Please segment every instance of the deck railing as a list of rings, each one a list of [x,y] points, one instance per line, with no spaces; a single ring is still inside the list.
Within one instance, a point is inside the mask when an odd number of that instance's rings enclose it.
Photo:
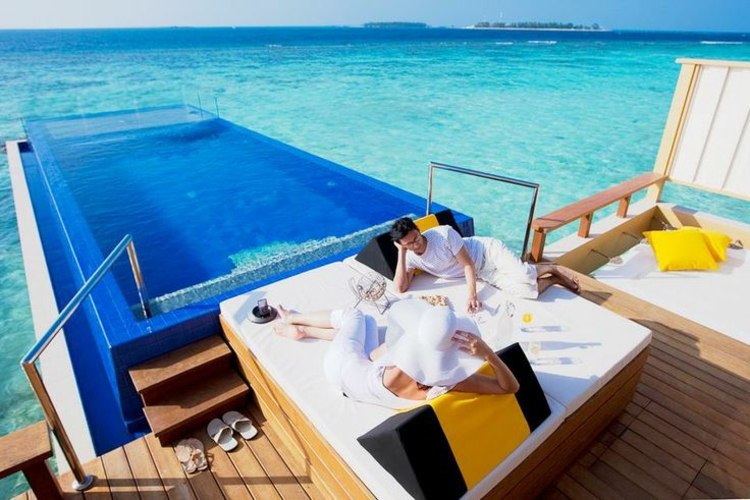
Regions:
[[[428,181],[428,191],[426,213],[428,216],[431,211],[433,177],[433,173],[435,169],[450,171],[481,178],[488,179],[510,184],[533,189],[533,195],[528,216],[523,246],[521,256],[525,261],[530,234],[531,224],[533,219],[539,191],[539,184],[508,177],[445,164],[434,162],[430,162],[429,166]]]
[[[123,252],[127,249],[138,290],[145,318],[150,317],[150,310],[148,304],[148,299],[131,235],[126,235],[88,279],[65,307],[44,335],[40,338],[22,360],[21,365],[40,403],[48,425],[56,437],[75,478],[73,485],[75,489],[81,491],[87,489],[93,484],[95,477],[86,474],[76,454],[38,370],[35,363],[48,346],[83,302],[91,293],[93,289],[103,278]]]
[[[637,192],[653,185],[661,187],[666,180],[666,176],[655,172],[650,172],[629,180],[599,193],[573,203],[534,220],[531,225],[534,231],[534,238],[532,243],[531,262],[540,262],[543,256],[544,245],[547,234],[576,220],[580,220],[578,236],[588,238],[595,211],[619,201],[617,216],[621,218],[626,217],[632,195]]]

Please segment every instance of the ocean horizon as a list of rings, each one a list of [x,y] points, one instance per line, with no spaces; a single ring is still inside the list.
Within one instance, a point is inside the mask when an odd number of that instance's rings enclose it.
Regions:
[[[652,169],[680,67],[676,58],[750,60],[750,33],[733,33],[617,30],[589,31],[449,28],[271,27],[167,27],[100,29],[0,30],[0,136],[4,141],[24,137],[23,119],[74,115],[184,103],[202,107],[228,120],[425,197],[428,162],[437,161],[541,183],[537,216]],[[0,364],[0,436],[40,419],[42,414],[18,363],[35,341],[5,153],[0,156]],[[528,192],[500,189],[491,183],[437,174],[434,200],[473,216],[479,234],[498,236],[520,251],[528,202]],[[680,204],[709,207],[713,212],[750,223],[749,203],[670,185],[665,197]],[[19,475],[0,481],[0,498],[11,497],[25,488]]]

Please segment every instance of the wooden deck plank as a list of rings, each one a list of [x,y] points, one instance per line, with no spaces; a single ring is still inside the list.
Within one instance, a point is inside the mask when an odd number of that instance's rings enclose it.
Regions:
[[[736,383],[730,383],[727,379],[736,381],[738,377],[730,377],[726,371],[716,368],[708,363],[700,361],[693,363],[688,362],[683,358],[695,359],[681,353],[677,356],[656,346],[650,353],[652,359],[649,364],[666,372],[672,370],[679,371],[679,373],[689,375],[690,380],[695,379],[700,380],[702,388],[704,383],[713,390],[730,395],[739,401],[750,402],[750,390],[745,390],[737,386]]]
[[[563,474],[561,478],[557,482],[557,488],[564,494],[572,499],[591,500],[596,500],[597,497],[574,479],[567,474]]]
[[[643,408],[646,408],[650,402],[650,399],[638,393],[636,393],[633,398],[633,403]],[[650,355],[651,357],[651,352]]]
[[[648,364],[644,371],[644,376],[650,376],[671,387],[707,405],[726,416],[733,416],[737,421],[746,425],[750,434],[750,414],[746,415],[736,411],[746,405],[729,394],[718,391],[707,384],[701,382],[691,375],[684,372],[676,372],[672,367],[665,371],[652,364]]]
[[[155,466],[166,492],[169,498],[173,500],[194,500],[195,496],[189,482],[181,465],[175,455],[172,447],[163,447],[151,432],[144,439],[154,462]]]
[[[685,336],[680,336],[673,330],[667,330],[664,328],[653,328],[654,341],[663,343],[671,347],[681,351],[717,368],[716,372],[723,370],[746,378],[750,378],[750,367],[748,367],[748,361],[738,357],[737,352],[744,352],[744,349],[740,348],[733,352],[708,344],[700,343],[696,343],[691,339],[687,341]]]
[[[229,455],[235,453],[235,451],[226,452],[217,445],[208,435],[205,429],[193,433],[191,437],[198,439],[203,442],[207,455],[210,459],[210,469],[216,481],[224,496],[229,499],[248,500],[253,498],[245,483],[245,479],[240,476]],[[235,434],[236,439],[241,439]]]
[[[655,498],[626,476],[626,472],[620,470],[615,460],[614,467],[608,463],[602,460],[597,460],[588,470],[601,480],[615,489],[627,498],[648,499]]]
[[[715,451],[732,460],[746,469],[750,470],[750,443],[746,442],[735,443],[724,440],[720,440],[715,447]]]
[[[725,414],[703,401],[696,399],[694,391],[684,392],[680,388],[671,386],[667,381],[660,380],[645,372],[642,377],[643,384],[656,390],[705,418],[709,420],[715,425],[719,426],[724,431],[730,431],[739,437],[745,439],[750,439],[750,427],[734,419],[732,414]]]
[[[539,500],[569,500],[569,497],[563,493],[553,485],[553,486],[549,487],[539,496]]]
[[[710,497],[711,496],[704,492],[699,489],[693,484],[686,494],[684,498],[688,499],[702,500]]]
[[[690,481],[684,479],[657,461],[654,457],[642,450],[633,446],[623,439],[619,439],[610,449],[630,461],[654,479],[659,485],[664,486],[679,496],[682,496],[688,489],[690,485]]]
[[[709,455],[708,460],[710,464],[730,475],[735,479],[746,486],[750,485],[750,469],[745,467],[733,459],[719,452],[715,451]]]
[[[602,443],[602,442],[598,440],[589,448],[589,452],[594,456],[598,458],[607,449],[607,446]]]
[[[658,431],[673,438],[682,445],[697,454],[704,457],[715,447],[720,439],[714,432],[718,431],[715,427],[707,430],[696,424],[690,413],[679,414],[655,402],[647,408],[647,412],[640,415],[640,420],[647,423]]]
[[[654,389],[646,385],[642,385],[638,390],[660,399],[658,403],[674,414],[682,415],[687,420],[691,422],[697,427],[709,434],[716,433],[716,441],[720,438],[720,434],[726,434],[726,432],[718,425],[708,418],[703,416],[698,412],[666,396],[662,395]]]
[[[220,499],[224,497],[212,473],[210,470],[203,471],[193,474],[188,475],[187,478],[193,491],[198,499],[208,498],[211,499]]]
[[[716,364],[710,360],[702,357],[702,353],[696,351],[694,347],[676,346],[669,342],[665,342],[663,338],[659,336],[653,336],[651,343],[653,349],[680,361],[687,367],[685,371],[691,371],[695,370],[704,371],[714,377],[721,380],[726,384],[731,385],[744,392],[750,390],[750,382],[727,368]]]
[[[599,498],[614,500],[623,500],[626,498],[613,488],[590,471],[578,463],[574,463],[568,470],[568,474],[589,491]]]
[[[632,401],[626,406],[625,410],[628,414],[634,417],[636,417],[642,412],[644,408],[643,407],[636,404]]]
[[[247,444],[282,497],[286,499],[307,499],[309,497],[287,465],[279,455],[265,434],[261,433]]]
[[[698,473],[700,467],[691,467],[671,453],[664,450],[660,446],[630,429],[621,437],[623,441],[634,448],[639,450],[643,453],[664,466],[671,472],[678,476],[689,485]],[[703,460],[699,463],[702,467]],[[667,442],[671,445],[674,442]]]
[[[229,456],[243,481],[254,498],[266,500],[280,499],[281,496],[251,450],[247,443],[243,441],[239,444],[238,449],[234,450]]]
[[[137,500],[140,498],[137,491],[137,485],[133,477],[124,449],[120,447],[112,450],[101,457],[106,475],[108,479],[111,494],[114,500]]]
[[[662,484],[657,480],[641,469],[635,464],[611,448],[601,456],[601,460],[616,469],[630,480],[638,484],[638,486],[646,491],[648,496],[664,499],[679,498],[679,495]]]
[[[123,446],[133,476],[136,483],[141,500],[160,500],[168,498],[161,480],[147,445],[143,438],[139,438]]]
[[[277,435],[273,427],[266,422],[265,418],[260,411],[255,405],[249,405],[248,410],[253,420],[272,445],[276,452],[280,455],[310,498],[316,500],[324,500],[326,497],[313,482],[310,476],[310,470],[301,458],[293,459],[293,452],[286,445],[281,437]]]
[[[670,424],[648,414],[644,414],[638,421],[634,422],[630,430],[657,448],[676,458],[690,469],[693,477],[705,462],[705,458],[711,450],[693,439],[688,435]]]
[[[750,485],[747,478],[743,481],[733,477],[711,463],[707,463],[701,471],[695,481],[696,486],[710,495],[716,498],[750,498]]]

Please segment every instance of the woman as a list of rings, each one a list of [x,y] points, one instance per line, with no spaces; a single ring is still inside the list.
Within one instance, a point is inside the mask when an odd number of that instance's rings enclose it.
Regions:
[[[327,379],[348,397],[360,401],[398,409],[411,407],[451,390],[466,392],[494,394],[515,393],[520,386],[508,368],[481,338],[469,332],[455,329],[456,319],[449,307],[436,307],[416,298],[397,302],[391,308],[385,344],[379,342],[377,326],[374,319],[355,309],[344,309],[303,314],[290,312],[279,306],[281,322],[274,327],[275,333],[294,340],[313,338],[333,341],[324,359],[324,369]],[[474,373],[486,361],[493,368],[494,377]]]

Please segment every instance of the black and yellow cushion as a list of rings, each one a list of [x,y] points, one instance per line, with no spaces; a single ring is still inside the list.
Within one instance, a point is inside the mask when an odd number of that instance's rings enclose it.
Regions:
[[[481,395],[466,393],[450,392],[414,409],[397,414],[357,439],[361,444],[414,498],[458,498],[474,486],[509,455],[518,446],[552,413],[528,360],[517,342],[497,353],[520,382],[520,390],[514,395]],[[492,369],[486,364],[482,369],[491,376]]]
[[[390,233],[384,233],[375,237],[356,255],[355,259],[371,268],[385,277],[392,280],[394,276],[397,262],[398,254],[397,250],[390,238]],[[451,211],[447,209],[440,212],[423,217],[414,221],[421,232],[439,225],[451,225],[460,235],[462,233],[455,220]]]

